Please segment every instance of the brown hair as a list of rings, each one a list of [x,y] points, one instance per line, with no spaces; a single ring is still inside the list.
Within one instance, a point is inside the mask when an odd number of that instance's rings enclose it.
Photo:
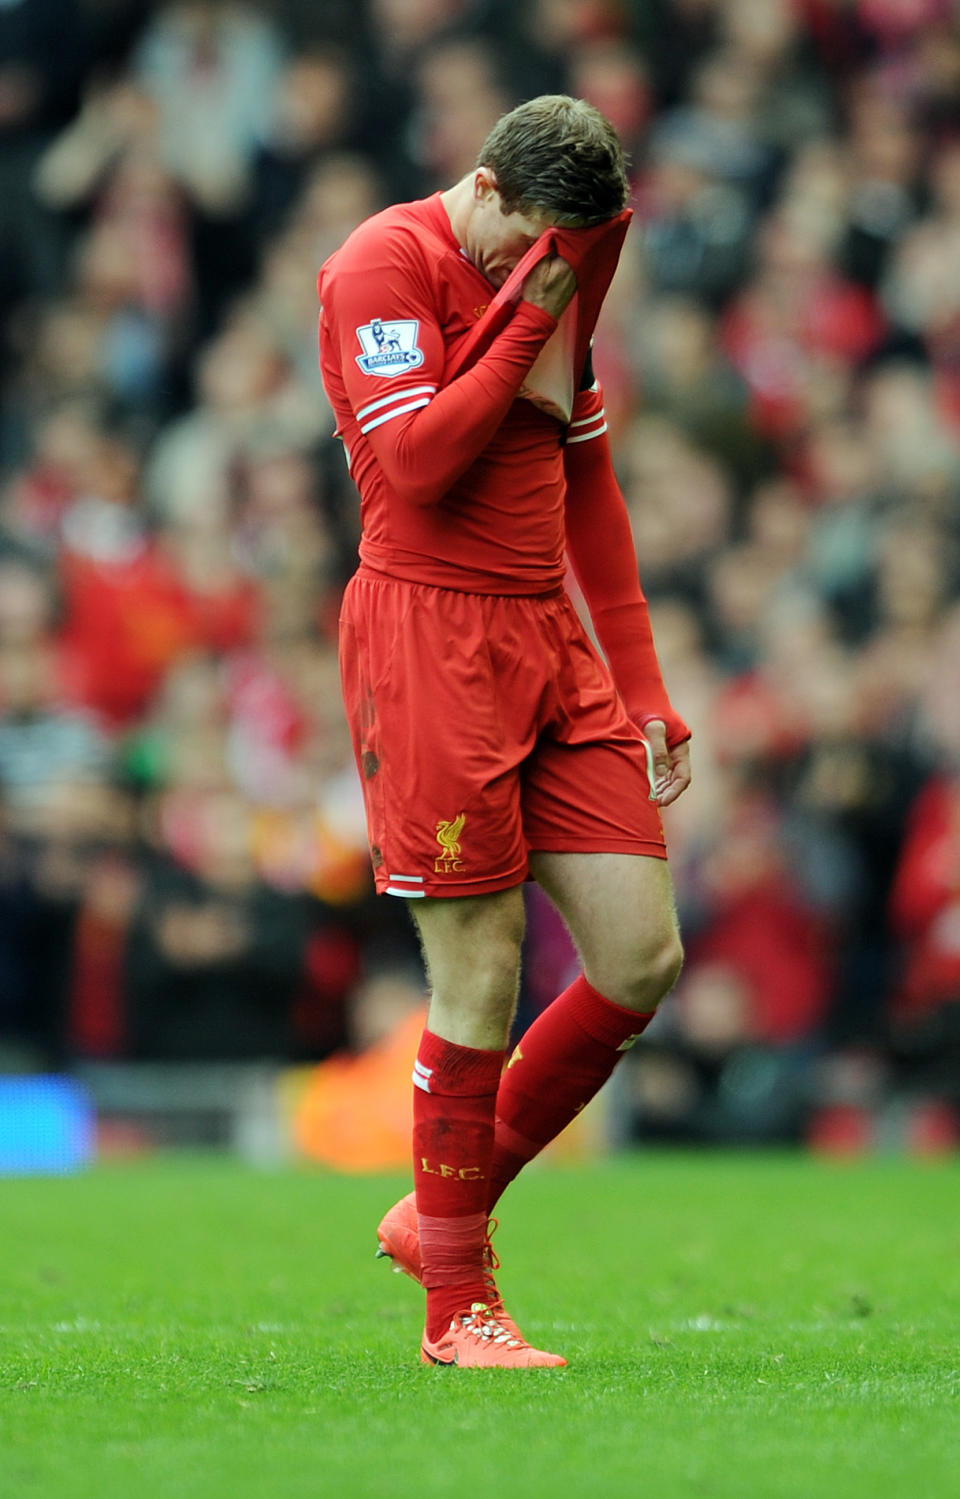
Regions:
[[[543,95],[522,104],[500,118],[491,131],[480,152],[476,165],[493,169],[505,213],[520,212],[532,217],[547,214],[561,226],[586,226],[609,220],[622,210],[629,194],[623,149],[613,126],[603,114],[585,101],[564,95]]]

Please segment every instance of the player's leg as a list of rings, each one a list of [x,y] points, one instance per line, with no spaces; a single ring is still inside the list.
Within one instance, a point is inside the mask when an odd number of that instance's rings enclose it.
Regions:
[[[568,922],[586,970],[531,1026],[512,1055],[498,1094],[494,1181],[490,1206],[517,1171],[569,1122],[606,1080],[622,1053],[632,1045],[679,974],[682,956],[661,818],[652,787],[652,760],[647,742],[626,714],[608,669],[591,644],[566,595],[550,603],[555,644],[553,672],[557,702],[548,728],[524,769],[523,815],[531,870]]]
[[[504,1050],[515,1008],[519,979],[520,951],[524,933],[524,912],[521,886],[490,894],[418,901],[413,909],[422,944],[431,991],[428,1025],[431,1032],[452,1043],[475,1048]]]
[[[631,1012],[652,1013],[678,978],[683,956],[670,871],[666,859],[617,853],[539,852],[531,855],[531,872],[557,906],[568,925],[582,959],[586,978],[613,1002]]]
[[[564,1360],[528,1347],[511,1322],[506,1329],[496,1318],[495,1292],[486,1263],[487,1225],[496,1099],[517,992],[524,917],[521,889],[515,887],[489,895],[420,900],[414,908],[432,992],[428,1021],[414,1066],[414,1174],[423,1283],[428,1295],[423,1357],[428,1362],[502,1362],[505,1354],[517,1366],[548,1366]]]
[[[467,1323],[474,1300],[490,1301],[486,1214],[496,1095],[515,998],[523,919],[520,887],[528,872],[522,801],[522,771],[538,732],[538,714],[551,669],[540,633],[524,634],[531,600],[465,594],[380,580],[360,572],[348,588],[340,630],[344,688],[364,788],[377,889],[409,900],[420,929],[434,995],[414,1070],[416,1204],[422,1254],[420,1276],[428,1291],[428,1330],[423,1352],[433,1358],[457,1321],[460,1361],[475,1362],[494,1347],[505,1363],[557,1363],[508,1335],[508,1348],[487,1321]],[[386,1217],[400,1222],[404,1243],[413,1238],[406,1200]]]
[[[578,1114],[610,1076],[618,1061],[640,1036],[680,972],[682,951],[668,866],[662,858],[606,853],[550,853],[531,855],[531,871],[565,917],[583,961],[584,971],[532,1024],[516,1046],[498,1091],[496,1137],[489,1205],[490,1209],[516,1174]]]
[[[415,1133],[413,1155],[415,1188],[387,1212],[378,1227],[379,1252],[420,1283],[424,1283],[418,1208],[432,1217],[472,1216],[477,1231],[464,1262],[467,1284],[454,1295],[435,1294],[430,1331],[449,1318],[450,1302],[464,1300],[464,1307],[481,1298],[478,1287],[487,1269],[485,1208],[488,1195],[495,1101],[516,1001],[524,915],[520,886],[492,895],[419,900],[411,905],[418,927],[432,991],[426,1030],[421,1042],[414,1072]],[[437,1175],[424,1166],[434,1166],[441,1138],[447,1145],[440,1164],[464,1170],[479,1164],[480,1175]],[[475,1088],[479,1069],[485,1092],[457,1093],[459,1085]],[[479,1143],[469,1133],[479,1120],[486,1134]],[[466,1113],[470,1127],[458,1135],[456,1119]]]
[[[610,1076],[618,1061],[640,1035],[678,975],[682,954],[668,864],[663,858],[605,853],[540,853],[531,856],[531,869],[566,918],[584,961],[584,973],[534,1021],[515,1048],[497,1091],[495,1139],[487,1207],[491,1209],[515,1174],[574,1118]],[[404,1263],[409,1272],[420,1278],[415,1222],[403,1211],[397,1218],[409,1242]]]
[[[583,959],[584,971],[531,1025],[515,1049],[498,1091],[496,1137],[489,1208],[519,1171],[578,1114],[610,1076],[618,1061],[640,1036],[680,972],[682,952],[668,867],[664,859],[608,853],[541,853],[531,857],[532,872],[563,914]]]
[[[456,1315],[487,1299],[484,1255],[496,1099],[517,992],[524,917],[521,889],[517,887],[486,896],[419,901],[415,913],[431,988],[429,1015],[414,1067],[414,1185],[420,1232],[421,1279],[427,1290],[427,1339],[436,1341]]]

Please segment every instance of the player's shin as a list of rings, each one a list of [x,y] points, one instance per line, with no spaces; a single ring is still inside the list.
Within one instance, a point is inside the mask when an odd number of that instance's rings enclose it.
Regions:
[[[496,1132],[487,1205],[489,1212],[523,1166],[553,1140],[598,1092],[624,1054],[640,1036],[654,1014],[635,1012],[604,998],[582,975],[531,1024],[514,1050],[501,1079],[496,1102]]]
[[[453,1315],[469,1311],[472,1303],[487,1301],[484,1253],[494,1136],[494,1110],[504,1053],[458,1046],[425,1030],[414,1067],[414,1175],[423,1267],[422,1279],[427,1291],[427,1337],[434,1341],[445,1332]]]

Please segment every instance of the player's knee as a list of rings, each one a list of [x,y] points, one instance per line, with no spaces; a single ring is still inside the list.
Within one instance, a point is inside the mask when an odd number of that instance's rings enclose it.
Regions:
[[[523,935],[522,921],[519,925],[507,925],[495,932],[488,934],[484,940],[473,947],[473,962],[478,973],[485,976],[489,991],[492,995],[508,993],[514,997],[518,988]]]
[[[655,1008],[669,993],[677,982],[683,965],[684,955],[682,944],[678,932],[674,929],[665,937],[647,966],[646,979],[651,995],[651,1008]]]
[[[627,1007],[643,1012],[655,1010],[677,982],[683,963],[683,950],[679,935],[674,927],[652,938],[648,937],[620,954],[618,962],[604,971],[597,969],[598,979],[590,979],[608,998]]]

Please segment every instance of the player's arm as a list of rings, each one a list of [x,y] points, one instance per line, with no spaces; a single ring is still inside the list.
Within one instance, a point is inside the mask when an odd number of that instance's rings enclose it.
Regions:
[[[656,653],[647,602],[640,583],[634,542],[626,506],[614,471],[600,394],[593,390],[577,400],[564,452],[566,483],[566,527],[568,556],[590,611],[596,632],[627,710],[653,748],[656,786],[661,806],[674,801],[690,782],[689,729],[671,706]]]
[[[324,298],[324,335],[337,339],[344,385],[356,418],[394,492],[410,502],[424,507],[438,503],[487,446],[501,424],[539,352],[555,328],[557,318],[576,287],[567,263],[554,257],[533,269],[515,315],[473,367],[444,388],[441,384],[446,354],[441,329],[428,291],[415,272],[400,264],[381,269],[378,275],[352,269],[341,274]],[[384,325],[392,321],[416,322],[416,346],[406,351],[418,361],[407,374],[378,377],[375,364],[363,367],[360,330],[369,327],[376,316]]]

